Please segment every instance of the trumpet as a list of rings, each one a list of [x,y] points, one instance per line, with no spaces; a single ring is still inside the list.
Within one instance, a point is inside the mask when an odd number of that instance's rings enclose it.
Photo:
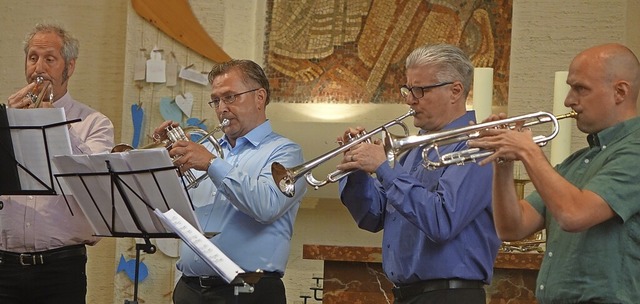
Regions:
[[[169,151],[175,142],[182,140],[189,140],[186,134],[197,134],[202,136],[195,144],[202,144],[206,141],[209,141],[213,146],[218,156],[216,157],[224,158],[224,154],[222,148],[215,137],[214,134],[224,129],[231,122],[227,119],[224,119],[221,123],[209,132],[197,127],[187,127],[183,129],[179,126],[176,127],[168,126],[165,129],[167,135],[167,139],[161,141],[159,140],[137,149],[165,148]],[[183,174],[187,182],[187,189],[197,188],[202,181],[206,179],[208,175],[206,172],[197,178],[191,170],[187,170]],[[121,143],[113,147],[111,151],[113,153],[134,150],[135,148],[130,145],[125,143]],[[181,156],[176,156],[171,160],[174,162]]]
[[[48,92],[49,101],[52,102],[54,97],[53,92],[53,87],[50,81],[45,79],[41,76],[37,76],[34,82],[36,84],[32,90],[26,94],[26,97],[30,99],[35,108],[39,108],[47,93]]]
[[[556,116],[546,112],[539,112],[517,116],[500,120],[477,124],[451,130],[428,134],[409,136],[396,136],[392,135],[385,137],[385,150],[390,159],[413,148],[425,146],[422,152],[423,162],[423,166],[429,170],[434,170],[438,168],[454,164],[459,165],[463,165],[470,162],[476,162],[493,154],[495,151],[476,148],[467,149],[444,154],[440,154],[439,147],[456,143],[480,137],[480,132],[487,129],[496,128],[504,128],[515,129],[520,122],[521,127],[529,127],[535,125],[547,123],[551,123],[553,127],[549,134],[541,135],[537,135],[533,136],[533,141],[541,147],[554,138],[559,133],[558,124],[558,120],[568,118],[575,118],[578,114],[573,111],[568,113]],[[435,161],[429,158],[429,151],[435,151],[435,155],[438,157]]]
[[[318,180],[313,177],[311,170],[323,163],[361,143],[366,142],[370,142],[371,137],[381,132],[388,133],[387,129],[395,125],[400,125],[408,136],[409,132],[408,127],[401,121],[406,118],[415,114],[415,111],[411,109],[405,114],[395,119],[390,121],[368,133],[362,132],[345,144],[310,161],[291,168],[286,168],[281,164],[277,162],[273,163],[271,168],[274,181],[283,194],[289,197],[293,197],[295,193],[295,183],[297,179],[304,175],[307,182],[316,189],[329,183],[334,183],[353,172],[354,171],[345,171],[337,170],[329,173],[325,180]]]

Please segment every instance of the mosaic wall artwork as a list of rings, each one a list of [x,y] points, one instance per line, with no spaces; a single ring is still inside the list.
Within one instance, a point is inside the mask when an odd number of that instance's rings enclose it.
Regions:
[[[266,69],[272,85],[274,101],[298,103],[402,103],[398,88],[405,83],[404,70],[404,59],[415,48],[423,44],[443,42],[458,45],[469,54],[475,67],[494,67],[494,105],[506,105],[508,98],[508,74],[511,32],[512,0],[343,0],[270,0],[268,4],[266,47]]]

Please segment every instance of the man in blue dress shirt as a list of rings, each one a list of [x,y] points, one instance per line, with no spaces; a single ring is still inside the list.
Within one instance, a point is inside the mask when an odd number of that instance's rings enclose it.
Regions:
[[[288,199],[279,189],[272,178],[271,164],[276,161],[289,168],[303,162],[303,155],[299,145],[273,131],[265,112],[270,93],[268,81],[261,67],[252,61],[244,60],[233,60],[214,67],[209,74],[212,91],[210,105],[215,109],[219,122],[228,119],[230,123],[223,130],[225,134],[219,141],[224,157],[217,157],[211,144],[200,145],[190,141],[180,141],[174,144],[170,151],[171,157],[182,155],[174,163],[184,170],[194,169],[206,172],[209,177],[190,193],[200,223],[204,231],[221,232],[210,241],[246,272],[264,271],[264,275],[254,286],[254,292],[234,294],[234,286],[226,283],[221,277],[187,246],[182,246],[177,267],[183,274],[175,288],[173,298],[175,304],[197,303],[282,304],[286,303],[285,289],[282,281],[289,254],[293,227],[300,201],[306,190],[303,178],[298,181],[296,195]],[[164,128],[173,122],[167,121],[154,131],[161,137],[166,136]]]
[[[500,243],[494,227],[491,206],[491,190],[492,168],[479,166],[475,163],[462,166],[451,166],[428,170],[423,166],[422,148],[413,148],[392,167],[388,164],[383,145],[375,143],[362,143],[346,153],[338,170],[357,170],[339,182],[341,199],[361,229],[375,232],[383,230],[383,268],[388,278],[394,285],[395,303],[477,304],[487,302],[483,286],[492,280],[494,262]],[[406,59],[406,84],[400,89],[407,103],[415,112],[414,125],[424,134],[462,127],[476,120],[475,113],[466,111],[465,103],[473,77],[473,67],[467,56],[458,47],[443,44],[418,47]],[[465,149],[465,142],[440,147],[440,154]],[[339,140],[345,140],[363,130],[359,127],[348,129]],[[429,159],[438,159],[434,152],[430,152]]]

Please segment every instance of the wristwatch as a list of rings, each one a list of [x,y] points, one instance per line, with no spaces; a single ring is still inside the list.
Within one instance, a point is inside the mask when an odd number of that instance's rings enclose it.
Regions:
[[[212,165],[216,158],[215,156],[212,156],[211,160],[209,162],[209,167],[207,169]]]

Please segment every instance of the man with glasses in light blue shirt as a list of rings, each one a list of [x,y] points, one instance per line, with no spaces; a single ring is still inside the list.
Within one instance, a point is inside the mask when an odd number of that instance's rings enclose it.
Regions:
[[[171,156],[180,156],[174,163],[183,170],[193,169],[207,172],[209,178],[190,191],[199,221],[204,231],[213,231],[221,233],[209,240],[246,272],[264,271],[263,276],[254,287],[253,292],[234,295],[234,286],[226,283],[221,277],[187,246],[182,245],[177,268],[183,273],[174,291],[173,299],[175,304],[220,303],[248,304],[253,303],[282,304],[286,303],[285,289],[282,280],[288,259],[294,223],[301,199],[307,190],[303,179],[296,186],[300,191],[290,199],[279,190],[272,177],[271,164],[277,162],[289,167],[303,163],[302,151],[299,145],[273,131],[265,110],[269,100],[269,83],[261,67],[250,60],[233,60],[214,67],[208,76],[212,87],[210,106],[215,109],[219,121],[228,120],[229,124],[223,128],[225,135],[219,141],[224,157],[219,157],[210,143],[201,145],[188,141],[180,141],[174,144],[169,152]],[[164,128],[174,122],[167,121],[154,131],[161,138],[166,136]]]

